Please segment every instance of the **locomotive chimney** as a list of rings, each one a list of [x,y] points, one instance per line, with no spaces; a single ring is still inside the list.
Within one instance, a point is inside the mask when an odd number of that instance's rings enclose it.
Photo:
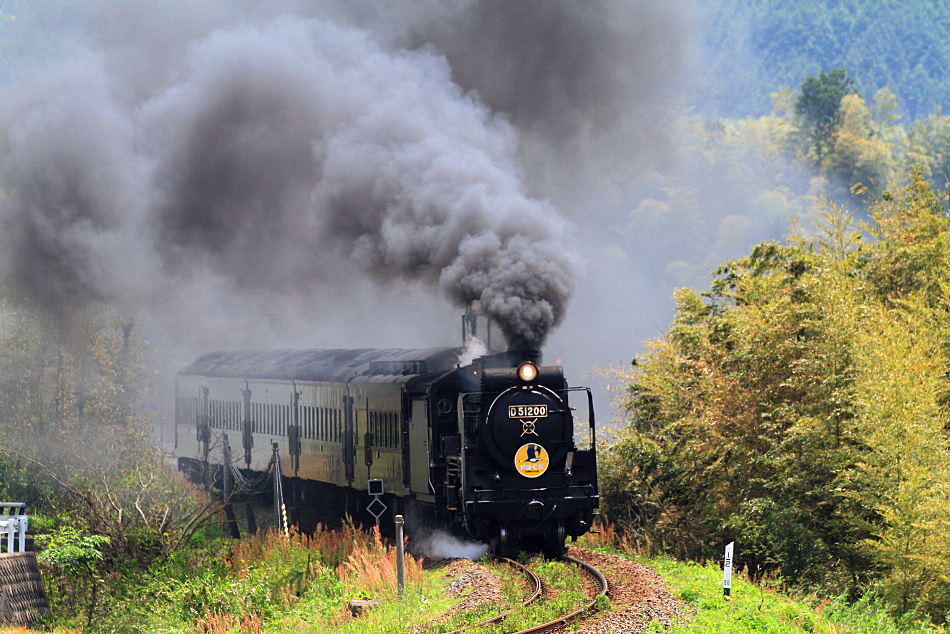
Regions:
[[[522,363],[529,361],[539,366],[541,362],[541,351],[530,346],[524,339],[519,339],[511,342],[507,351],[508,361],[511,367],[516,367]]]

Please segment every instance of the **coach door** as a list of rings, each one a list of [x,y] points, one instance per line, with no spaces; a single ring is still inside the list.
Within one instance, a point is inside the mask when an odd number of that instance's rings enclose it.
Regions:
[[[354,478],[355,457],[354,426],[354,414],[353,409],[354,399],[349,394],[348,389],[343,398],[344,404],[343,460],[345,467],[346,478],[348,486],[352,486]]]
[[[409,424],[409,443],[411,455],[411,464],[409,465],[411,490],[420,499],[427,501],[435,501],[430,489],[429,476],[429,437],[428,408],[427,399],[412,399],[411,412],[411,418]]]

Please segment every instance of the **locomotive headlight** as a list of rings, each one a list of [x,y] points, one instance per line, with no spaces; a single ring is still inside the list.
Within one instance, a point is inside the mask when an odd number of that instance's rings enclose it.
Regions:
[[[538,377],[538,369],[532,362],[525,362],[518,367],[518,377],[524,382],[532,382]]]

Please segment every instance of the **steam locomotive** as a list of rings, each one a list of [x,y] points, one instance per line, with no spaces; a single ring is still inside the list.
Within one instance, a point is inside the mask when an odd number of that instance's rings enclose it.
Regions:
[[[382,515],[385,527],[397,513],[406,516],[409,534],[421,527],[444,526],[488,543],[495,553],[542,552],[553,555],[563,552],[565,539],[588,532],[598,500],[593,402],[589,388],[569,388],[561,366],[540,366],[538,352],[513,350],[463,361],[464,348],[433,348],[413,350],[378,349],[218,352],[205,355],[179,372],[176,378],[175,444],[180,468],[193,473],[220,470],[227,461],[247,476],[264,471],[275,454],[290,497],[291,515],[304,528],[346,515],[371,523],[374,515]],[[575,419],[568,397],[586,394],[588,417],[583,448],[575,444]]]

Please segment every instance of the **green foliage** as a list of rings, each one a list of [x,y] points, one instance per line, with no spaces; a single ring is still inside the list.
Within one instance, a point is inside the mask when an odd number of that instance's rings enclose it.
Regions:
[[[912,120],[924,117],[937,106],[949,107],[950,83],[945,70],[950,64],[950,46],[943,35],[950,26],[950,4],[925,0],[898,1],[820,0],[805,3],[770,0],[714,0],[702,3],[705,18],[703,32],[707,58],[713,67],[697,101],[707,114],[718,116],[759,116],[769,109],[769,95],[783,86],[798,86],[807,74],[818,68],[845,67],[863,94],[872,95],[886,85],[900,97],[903,112]]]
[[[837,112],[836,125],[832,128],[828,142],[828,151],[822,162],[822,169],[848,186],[860,183],[875,192],[894,180],[897,165],[894,154],[898,150],[894,143],[887,143],[880,129],[885,123],[876,124],[871,118],[871,112],[862,98],[856,94],[849,94],[842,98]],[[896,141],[901,135],[896,132],[891,135]],[[882,115],[885,120],[887,115]]]
[[[407,563],[406,590],[402,599],[379,585],[379,570],[391,567],[395,548],[382,544],[378,538],[347,526],[340,532],[320,531],[311,536],[293,533],[288,537],[271,532],[240,541],[223,539],[177,550],[144,570],[130,569],[107,581],[109,592],[100,594],[103,605],[96,620],[83,628],[83,632],[154,633],[200,632],[205,634],[233,632],[316,632],[385,633],[418,628],[444,613],[457,601],[443,592],[446,581],[441,570],[424,571],[410,559]],[[380,604],[356,620],[350,616],[347,605],[350,598],[373,598]],[[72,625],[70,618],[60,618],[57,625]],[[373,560],[376,566],[352,565]]]
[[[144,397],[149,386],[145,346],[134,334],[135,321],[110,315],[78,314],[67,324],[56,322],[6,296],[0,297],[0,494],[3,498],[26,502],[33,519],[30,527],[40,545],[46,542],[44,576],[55,621],[87,630],[113,608],[112,602],[122,595],[127,575],[134,575],[165,558],[188,541],[216,510],[206,495],[165,466],[165,457],[152,445],[150,412]]]
[[[908,137],[909,154],[915,162],[921,164],[925,175],[939,187],[945,187],[950,181],[950,116],[943,115],[942,111],[938,108],[935,112],[923,119],[918,119],[910,129]]]
[[[135,321],[108,315],[76,316],[71,324],[53,323],[46,316],[6,298],[0,302],[0,447],[0,491],[7,497],[27,502],[31,509],[55,517],[83,533],[109,536],[106,564],[112,571],[130,560],[143,567],[184,542],[207,518],[211,508],[206,497],[177,475],[165,469],[164,456],[151,444],[150,415],[143,398],[149,386],[145,361],[147,350],[134,334]]]
[[[950,499],[945,483],[950,481],[950,387],[946,368],[950,365],[950,222],[936,193],[917,168],[905,188],[883,197],[870,208],[871,223],[861,226],[833,205],[825,209],[812,237],[757,245],[748,256],[720,266],[709,294],[678,291],[676,318],[668,333],[628,370],[624,405],[630,425],[603,458],[602,496],[608,515],[644,539],[693,558],[709,557],[734,538],[739,546],[738,561],[757,576],[781,570],[787,580],[856,596],[873,586],[898,614],[916,610],[938,622],[945,619],[950,605],[950,524],[944,518]]]
[[[82,535],[75,528],[67,527],[56,532],[45,546],[39,557],[40,560],[48,564],[62,569],[66,575],[95,575],[98,566],[103,560],[102,548],[109,545],[110,541],[108,537],[99,535]]]
[[[833,128],[840,103],[845,96],[856,92],[854,79],[848,76],[844,68],[833,68],[830,73],[820,70],[818,77],[808,76],[801,85],[800,94],[795,104],[796,112],[803,117],[806,123],[811,129],[818,155],[818,161],[821,161],[822,151],[829,143],[830,132]]]
[[[103,549],[110,545],[110,539],[106,536],[85,534],[72,527],[64,527],[47,537],[45,546],[39,557],[40,561],[52,567],[52,573],[47,575],[46,583],[51,607],[55,615],[71,620],[85,614],[85,627],[89,629],[97,613],[100,590],[103,580]]]

